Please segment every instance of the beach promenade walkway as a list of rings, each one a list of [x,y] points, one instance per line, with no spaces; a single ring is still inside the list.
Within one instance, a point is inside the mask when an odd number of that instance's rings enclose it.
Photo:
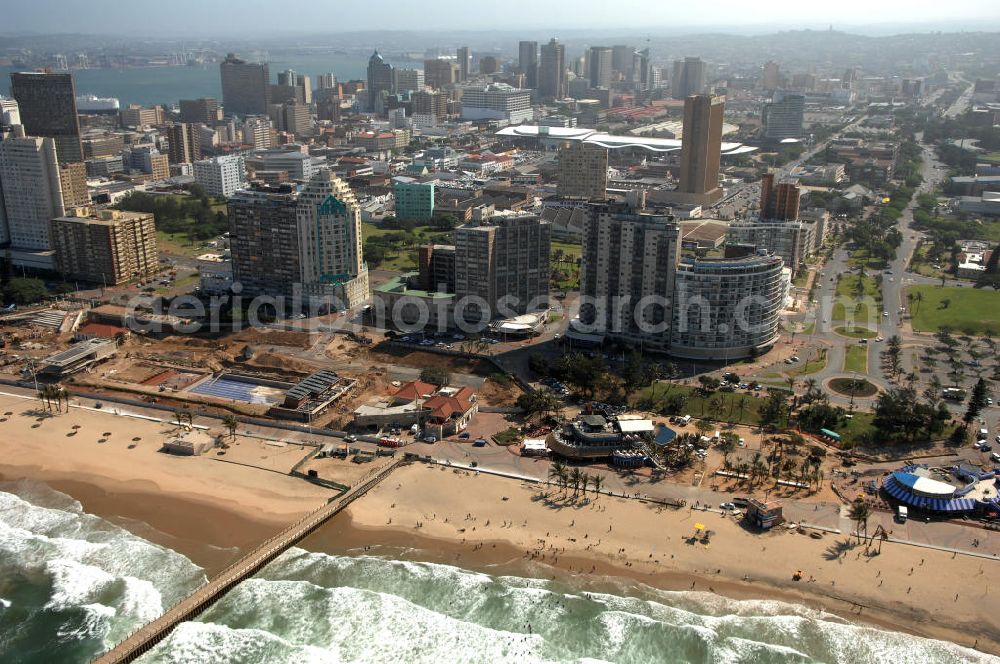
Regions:
[[[326,504],[262,543],[251,552],[222,571],[212,580],[168,610],[163,615],[144,626],[95,660],[95,664],[115,664],[132,662],[147,652],[167,636],[179,623],[195,618],[236,585],[255,574],[259,570],[313,531],[356,499],[362,496],[384,479],[403,461],[398,458],[383,467],[375,470]]]

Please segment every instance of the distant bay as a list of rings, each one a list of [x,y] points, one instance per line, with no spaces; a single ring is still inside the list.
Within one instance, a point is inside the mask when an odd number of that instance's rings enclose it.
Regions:
[[[78,96],[91,94],[101,97],[119,98],[122,108],[132,103],[146,106],[156,104],[175,104],[181,98],[213,97],[222,99],[219,63],[210,63],[202,66],[151,67],[119,69],[91,69],[73,70]],[[315,87],[317,74],[333,72],[340,81],[365,78],[368,56],[359,54],[331,53],[325,54],[280,56],[269,61],[272,82],[276,83],[278,72],[288,69],[310,76]],[[0,67],[0,94],[9,96],[10,84],[9,72],[25,70],[20,67]],[[398,66],[422,68],[421,62],[392,63]]]

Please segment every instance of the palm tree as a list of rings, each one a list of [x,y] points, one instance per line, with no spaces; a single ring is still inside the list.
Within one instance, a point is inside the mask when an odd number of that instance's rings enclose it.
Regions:
[[[573,487],[573,495],[576,496],[578,492],[582,480],[583,472],[578,468],[574,468],[569,475],[569,480]]]
[[[587,487],[589,483],[590,477],[588,474],[581,472],[580,480],[581,490],[582,495],[586,496]]]
[[[49,386],[46,385],[38,391],[38,397],[43,403],[47,409],[51,409]]]
[[[567,471],[564,463],[558,459],[552,462],[549,468],[548,475],[549,480],[555,480],[558,485],[562,486],[565,480]]]
[[[860,544],[862,541],[862,528],[864,531],[866,537],[867,535],[867,523],[871,513],[871,508],[863,498],[859,497],[852,502],[849,514],[849,518],[856,522],[856,535]]]
[[[596,475],[591,476],[591,483],[597,496],[599,496],[601,488],[603,481],[603,477],[600,475],[594,474]]]
[[[225,416],[223,420],[223,424],[229,431],[231,439],[235,439],[235,432],[238,426],[238,420],[234,415],[230,414]]]

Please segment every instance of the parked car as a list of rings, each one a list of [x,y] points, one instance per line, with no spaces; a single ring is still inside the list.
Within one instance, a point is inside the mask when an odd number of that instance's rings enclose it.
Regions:
[[[473,446],[476,447],[484,447],[487,445],[487,441],[483,438],[479,438],[474,441]]]
[[[731,502],[723,502],[721,503],[720,504],[720,509],[727,510],[734,510],[737,508],[736,507],[735,503]]]
[[[432,444],[437,442],[437,440],[438,440],[436,436],[427,436],[424,438],[424,442]]]
[[[463,439],[463,440],[471,438],[470,437],[470,433],[466,431],[462,431],[458,436],[459,439]]]

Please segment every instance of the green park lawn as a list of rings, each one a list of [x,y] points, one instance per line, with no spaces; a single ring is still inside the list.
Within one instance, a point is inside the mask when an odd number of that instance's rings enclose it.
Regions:
[[[697,418],[707,417],[716,420],[748,425],[759,425],[759,408],[765,399],[743,390],[729,392],[717,391],[707,396],[702,395],[699,388],[667,382],[658,382],[651,386],[643,389],[637,394],[637,398],[653,398],[655,406],[654,410],[659,411],[667,395],[684,394],[687,399],[681,415],[687,414]],[[715,399],[718,403],[712,404]]]
[[[844,365],[844,371],[850,373],[866,374],[867,370],[867,363],[868,345],[853,345],[847,347]]]
[[[801,366],[789,372],[791,375],[798,376],[806,375],[816,373],[824,369],[827,364],[827,349],[820,349],[817,357],[810,358]]]
[[[844,326],[835,328],[835,332],[840,335],[857,339],[870,339],[877,336],[876,332],[866,327],[853,326],[853,327]]]
[[[871,320],[877,320],[871,311],[876,307],[874,303],[879,293],[879,288],[873,277],[867,275],[863,276],[855,274],[843,274],[838,279],[836,293],[838,301],[834,303],[832,314],[834,320],[839,321],[852,320],[863,325]],[[857,296],[859,280],[865,292],[859,306]]]
[[[933,332],[943,327],[968,334],[979,335],[988,331],[994,335],[1000,334],[1000,292],[992,289],[978,289],[970,287],[941,287],[928,285],[910,287],[909,306],[913,329],[919,332]],[[918,292],[923,299],[915,299]]]

